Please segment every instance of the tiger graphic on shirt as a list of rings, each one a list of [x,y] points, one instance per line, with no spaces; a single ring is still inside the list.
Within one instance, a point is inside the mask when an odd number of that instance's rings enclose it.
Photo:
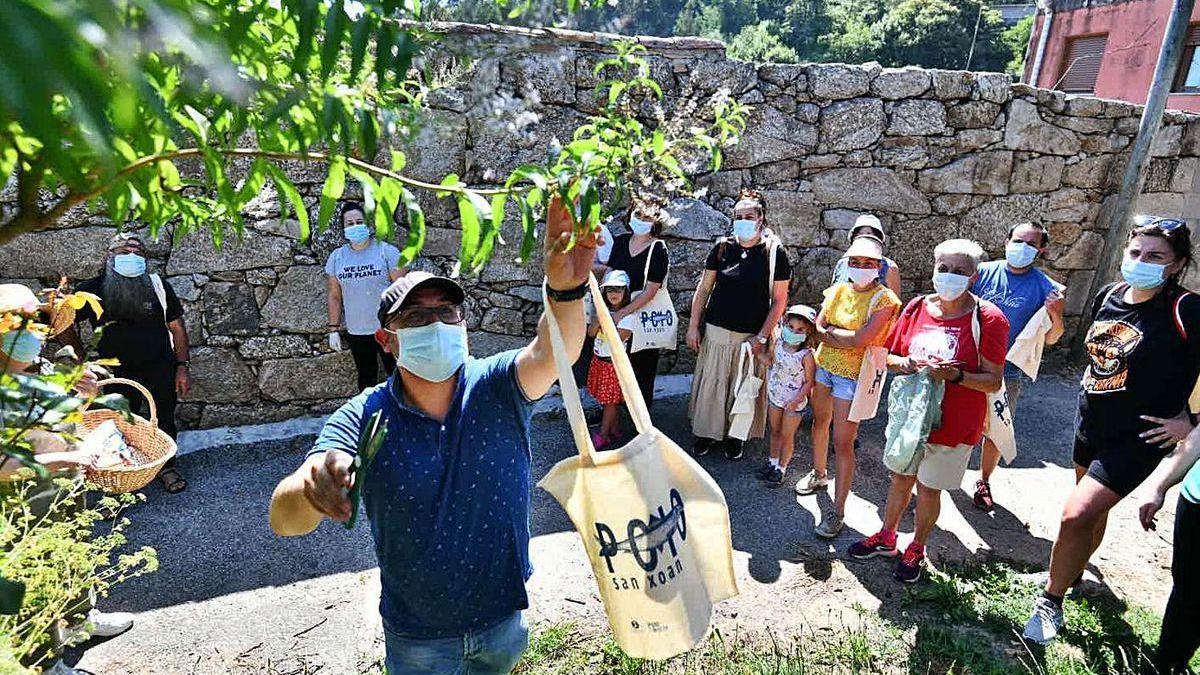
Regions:
[[[1127,322],[1119,321],[1097,321],[1089,328],[1085,344],[1090,361],[1082,381],[1082,386],[1086,392],[1100,394],[1125,390],[1128,374],[1128,358],[1144,337],[1142,331]]]

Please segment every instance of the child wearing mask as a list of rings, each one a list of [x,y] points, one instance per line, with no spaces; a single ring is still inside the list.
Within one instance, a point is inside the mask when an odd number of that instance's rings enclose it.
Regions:
[[[613,362],[611,348],[603,336],[597,337],[600,332],[600,321],[596,319],[589,325],[587,335],[594,339],[594,358],[588,372],[587,388],[592,397],[602,406],[602,415],[599,430],[592,435],[596,450],[603,450],[617,445],[620,440],[620,407],[625,401]],[[615,314],[630,302],[630,281],[627,273],[620,270],[612,270],[606,274],[600,286],[610,314]],[[620,348],[626,350],[636,324],[636,315],[626,315],[617,324],[617,330],[622,342]]]
[[[817,314],[814,308],[798,304],[789,308],[779,328],[772,337],[772,342],[767,352],[770,365],[767,381],[769,403],[767,421],[769,429],[770,446],[768,460],[756,475],[770,487],[778,487],[783,484],[787,469],[793,455],[795,437],[814,382],[816,365],[812,347],[816,344],[815,322]]]

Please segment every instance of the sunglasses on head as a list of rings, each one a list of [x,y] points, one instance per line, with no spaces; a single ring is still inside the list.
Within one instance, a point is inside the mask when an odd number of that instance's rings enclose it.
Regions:
[[[1155,227],[1165,234],[1173,232],[1186,227],[1186,222],[1180,219],[1166,218],[1147,215],[1138,215],[1134,217],[1133,221],[1136,228],[1151,227]]]

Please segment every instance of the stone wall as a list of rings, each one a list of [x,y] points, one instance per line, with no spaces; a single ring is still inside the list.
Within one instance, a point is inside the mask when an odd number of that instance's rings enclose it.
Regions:
[[[1022,220],[1043,221],[1054,235],[1046,269],[1068,287],[1068,331],[1075,333],[1104,233],[1101,215],[1115,193],[1138,122],[1140,107],[1010,84],[1007,75],[831,64],[807,65],[750,64],[726,59],[722,44],[698,39],[645,38],[653,73],[667,95],[667,111],[724,87],[753,108],[748,129],[719,172],[696,176],[697,197],[676,199],[671,210],[677,221],[667,234],[673,265],[668,286],[685,315],[708,248],[728,227],[728,214],[739,188],[751,185],[765,192],[770,224],[783,237],[795,269],[791,294],[799,301],[816,302],[847,242],[847,230],[860,211],[878,214],[890,233],[889,252],[902,268],[905,296],[928,289],[933,246],[956,235],[976,239],[994,256],[1001,255],[1007,227]],[[184,426],[201,427],[269,421],[329,411],[354,391],[353,367],[348,353],[330,353],[325,343],[325,258],[340,242],[340,232],[327,232],[301,244],[293,221],[280,221],[277,200],[269,189],[250,208],[248,236],[215,249],[207,232],[176,238],[167,231],[152,249],[152,266],[163,272],[185,303],[197,388],[179,410]],[[408,147],[410,173],[434,181],[450,171],[477,185],[496,181],[520,163],[542,160],[554,138],[561,140],[595,107],[593,66],[607,51],[612,36],[445,24],[442,52],[464,56],[456,63],[440,62],[446,86],[431,94],[429,120]],[[485,355],[527,343],[540,311],[540,265],[514,265],[514,237],[469,289],[471,351]],[[112,222],[77,210],[51,231],[24,236],[0,249],[0,277],[35,283],[96,274]],[[1196,185],[1200,155],[1200,117],[1169,113],[1155,150],[1140,208],[1165,215],[1200,216]],[[448,271],[459,244],[451,204],[428,198],[425,203],[431,229],[420,267]],[[314,213],[322,175],[320,166],[291,167]],[[663,363],[664,369],[687,371],[693,356],[683,349]]]

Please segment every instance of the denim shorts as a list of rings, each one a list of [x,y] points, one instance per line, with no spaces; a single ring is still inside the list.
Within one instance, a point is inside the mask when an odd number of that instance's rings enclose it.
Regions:
[[[833,397],[841,400],[852,401],[855,394],[857,383],[856,379],[852,379],[834,374],[823,368],[819,367],[816,369],[815,380],[816,382],[832,390]]]
[[[527,646],[529,634],[528,625],[522,612],[517,612],[494,626],[455,637],[425,639],[403,637],[385,629],[385,663],[387,675],[456,675],[462,673],[477,675],[507,675],[515,667]]]

